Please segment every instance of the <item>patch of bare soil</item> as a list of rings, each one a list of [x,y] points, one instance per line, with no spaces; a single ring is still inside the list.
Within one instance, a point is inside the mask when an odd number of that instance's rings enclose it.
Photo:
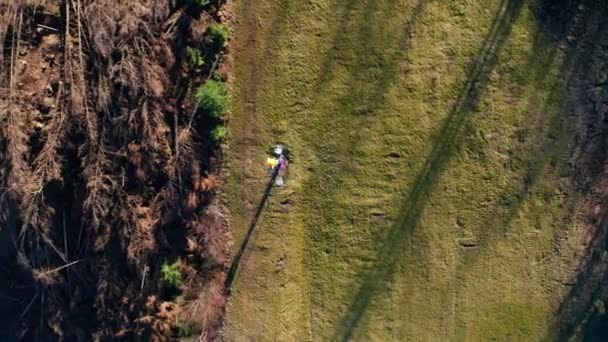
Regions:
[[[210,132],[222,121],[195,107],[194,89],[210,77],[225,79],[225,46],[210,38],[210,24],[222,21],[220,10],[224,0],[213,0],[201,6],[198,1],[111,0],[19,1],[0,0],[0,189],[0,341],[168,340],[194,334],[202,340],[215,340],[221,326],[226,299],[223,285],[229,263],[229,236],[224,217],[224,209],[215,195],[220,179],[221,148]],[[161,265],[176,265],[182,279],[178,285],[165,281]],[[205,62],[193,67],[188,50],[199,50]]]

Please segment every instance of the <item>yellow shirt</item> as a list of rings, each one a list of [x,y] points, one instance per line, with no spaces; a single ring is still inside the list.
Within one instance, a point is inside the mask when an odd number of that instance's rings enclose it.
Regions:
[[[269,157],[267,160],[267,167],[270,168],[275,168],[278,164],[278,160],[275,158]]]

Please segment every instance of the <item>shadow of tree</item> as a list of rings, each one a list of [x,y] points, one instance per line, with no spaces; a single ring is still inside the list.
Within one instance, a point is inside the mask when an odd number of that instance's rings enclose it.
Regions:
[[[605,163],[608,156],[608,127],[606,123],[606,112],[602,105],[608,101],[608,91],[604,77],[607,65],[608,23],[605,19],[608,12],[607,3],[587,0],[544,0],[539,3],[541,12],[545,14],[543,28],[553,34],[559,39],[569,44],[566,51],[567,64],[564,72],[571,100],[567,109],[575,112],[581,131],[577,137],[577,145],[581,146],[575,155],[572,165],[578,190],[591,203],[596,203],[603,208],[598,219],[591,219],[586,223],[592,228],[584,258],[578,268],[578,273],[570,289],[562,299],[552,323],[544,340],[569,340],[573,338],[589,341],[605,341],[608,322],[601,309],[603,301],[608,300],[608,263],[605,257],[608,247],[608,226],[605,197],[608,190],[603,184],[605,176]]]
[[[538,188],[544,177],[556,172],[561,172],[557,168],[563,161],[565,153],[569,151],[574,123],[561,108],[566,105],[564,97],[566,81],[555,82],[550,80],[552,68],[558,67],[562,71],[568,63],[562,60],[557,44],[541,32],[537,32],[531,48],[532,54],[524,69],[531,73],[527,84],[533,89],[542,89],[549,86],[549,93],[545,96],[534,95],[524,111],[529,116],[520,127],[523,133],[520,142],[527,148],[517,154],[522,168],[517,170],[523,176],[510,187],[506,189],[495,198],[495,207],[484,214],[477,228],[474,248],[461,248],[459,252],[460,260],[456,269],[455,281],[456,321],[456,336],[466,336],[466,315],[459,315],[465,309],[459,306],[466,302],[461,302],[464,288],[469,284],[468,277],[473,274],[471,270],[485,253],[495,250],[497,243],[507,238],[522,209],[532,196],[540,191]],[[556,232],[553,239],[556,239],[560,232]],[[506,169],[514,166],[505,164]]]
[[[524,129],[540,131],[525,140],[526,145],[531,146],[532,150],[523,160],[523,172],[524,176],[519,184],[500,195],[497,201],[497,208],[489,213],[480,226],[477,248],[464,251],[464,259],[459,268],[472,265],[483,252],[499,239],[507,234],[513,221],[517,216],[523,205],[534,191],[537,184],[551,163],[556,163],[556,158],[566,148],[567,140],[554,136],[555,132],[565,130],[563,112],[554,109],[555,104],[560,102],[560,98],[564,92],[563,87],[552,85],[549,94],[544,100],[533,98],[527,108],[526,113],[536,112],[541,113],[537,118],[540,122],[532,122]],[[549,76],[558,56],[558,50],[556,45],[541,34],[537,33],[531,50],[535,52],[524,69],[531,71],[530,85],[535,88],[541,88]]]
[[[372,1],[348,0],[346,1],[336,1],[333,10],[340,19],[333,33],[329,49],[323,55],[325,56],[321,64],[317,88],[320,92],[330,80],[334,78],[336,69],[340,64],[349,59],[350,48],[353,44],[351,35],[356,32],[357,45],[357,53],[367,52],[370,58],[363,58],[358,54],[359,59],[353,69],[359,71],[363,67],[373,67],[373,63],[383,63],[380,49],[376,49],[378,42],[376,33],[381,32],[386,28],[386,23],[398,13],[395,9],[400,1]],[[409,33],[415,25],[428,1],[418,1],[411,15],[405,31]],[[394,75],[394,68],[389,71],[382,70],[383,75]],[[407,46],[408,40],[406,35],[400,40]],[[361,13],[361,18],[353,18],[357,13]],[[354,28],[348,26],[353,22],[357,24]],[[383,83],[384,77],[379,77],[379,83]],[[403,49],[394,56],[404,53]],[[362,10],[357,11],[360,5]],[[393,64],[388,61],[389,66]],[[373,78],[373,73],[369,77]]]
[[[325,171],[307,177],[303,188],[316,188],[314,205],[318,208],[318,216],[327,223],[336,221],[336,212],[325,211],[322,203],[336,201],[339,195],[327,189],[343,189],[340,175],[356,172],[353,168],[359,147],[363,142],[363,130],[379,122],[378,116],[387,105],[387,93],[401,74],[400,69],[403,63],[407,63],[412,36],[424,15],[429,0],[420,0],[410,5],[405,1],[352,0],[348,1],[336,1],[332,11],[338,13],[339,21],[330,41],[328,49],[321,52],[324,57],[320,63],[320,70],[312,99],[327,98],[328,94],[339,94],[331,102],[331,107],[322,118],[307,118],[307,127],[325,127],[318,132],[315,130],[316,140],[313,144],[316,154]],[[317,244],[313,241],[327,239],[327,234],[314,223],[309,222],[310,238],[314,246],[324,245],[324,241]],[[395,30],[396,24],[390,21],[399,15],[407,15],[406,22]],[[344,84],[345,88],[337,89],[333,88],[336,82]],[[338,79],[338,72],[345,72],[344,79]],[[324,192],[323,199],[318,198],[318,192]],[[317,280],[313,278],[313,289]],[[345,117],[349,118],[345,127]],[[313,331],[315,323],[311,321]],[[311,320],[315,317],[311,313]],[[335,235],[330,239],[336,239]]]
[[[555,41],[547,39],[545,33],[537,32],[532,48],[535,52],[525,69],[533,73],[531,81],[535,87],[541,87],[549,75],[551,66],[557,61],[559,54],[563,55],[563,60],[560,60],[561,80],[561,86],[553,86],[544,104],[537,101],[530,102],[527,112],[541,108],[544,129],[543,133],[538,135],[530,145],[538,147],[538,151],[524,161],[525,176],[522,181],[521,187],[505,195],[513,195],[514,199],[508,204],[509,208],[505,214],[501,214],[498,210],[489,215],[483,227],[492,226],[503,228],[499,231],[483,231],[480,245],[483,247],[505,234],[523,205],[532,193],[536,185],[546,170],[547,166],[555,161],[559,154],[564,152],[568,147],[563,145],[568,141],[561,141],[554,135],[554,131],[575,130],[575,124],[573,115],[569,113],[568,100],[563,97],[567,87],[572,85],[576,78],[588,74],[594,47],[590,46],[585,47],[586,43],[576,43],[562,49],[561,54],[558,50],[567,44],[566,39],[568,34],[575,34],[560,25],[551,21],[550,25],[553,33],[559,35]],[[588,14],[596,9],[592,8],[577,16],[572,12],[579,4],[574,1],[565,1],[568,6],[566,25],[574,21],[585,22],[589,20]],[[541,9],[539,15],[539,22],[548,22],[550,18],[543,18],[547,13]],[[555,103],[559,103],[566,108],[551,108]],[[590,41],[597,41],[596,37]],[[544,0],[550,2],[555,0]]]
[[[258,85],[265,76],[261,67],[265,62],[269,60],[276,51],[281,43],[284,32],[293,8],[293,3],[286,0],[278,0],[276,6],[278,8],[272,15],[272,20],[269,27],[266,39],[262,40],[260,56],[252,56],[248,55],[248,57],[256,57],[252,60],[242,61],[242,63],[253,63],[253,67],[249,68],[251,73],[245,82],[244,93],[246,103],[255,103],[258,93]],[[253,11],[243,10],[245,20],[249,22],[243,26],[248,28],[247,37],[247,49],[252,49],[255,53],[255,43],[259,36],[258,31],[260,24],[254,16]],[[254,6],[251,0],[245,0],[243,6],[248,7]]]
[[[361,130],[369,126],[386,105],[386,93],[395,82],[400,73],[400,66],[407,61],[413,33],[424,14],[428,0],[418,0],[411,9],[408,20],[395,36],[387,35],[384,41],[378,37],[390,30],[389,21],[401,12],[397,11],[400,1],[350,0],[348,1],[337,1],[334,10],[340,14],[340,19],[328,49],[322,53],[326,57],[322,60],[314,98],[322,97],[336,74],[336,69],[342,67],[347,70],[347,75],[343,82],[346,86],[342,94],[332,101],[332,111],[322,117],[309,119],[309,126],[314,127],[331,127],[320,133],[318,140],[324,143],[315,146],[320,161],[325,165],[331,165],[331,171],[321,176],[330,179],[344,172],[352,171],[353,154],[361,143]],[[345,128],[336,126],[342,124],[344,117],[349,117],[348,133],[335,139],[336,132]],[[359,17],[354,16],[359,12],[366,14]],[[316,180],[308,179],[309,183]],[[389,49],[396,46],[394,50]]]
[[[488,83],[490,74],[496,63],[499,55],[509,36],[514,22],[520,14],[523,4],[521,0],[504,0],[488,34],[475,59],[471,63],[465,83],[455,103],[436,136],[433,148],[410,191],[406,196],[400,213],[380,243],[375,258],[376,262],[372,268],[361,275],[361,284],[354,293],[352,300],[335,331],[333,340],[350,340],[373,299],[378,293],[383,291],[393,275],[402,249],[407,248],[407,242],[419,221],[427,201],[444,169],[460,143],[462,129],[470,115],[474,112]]]

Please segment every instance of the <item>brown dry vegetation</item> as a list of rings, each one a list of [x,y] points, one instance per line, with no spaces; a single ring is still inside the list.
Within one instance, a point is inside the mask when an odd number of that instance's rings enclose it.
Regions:
[[[213,195],[218,183],[219,147],[209,133],[220,121],[195,108],[192,89],[212,75],[223,60],[222,48],[212,42],[205,32],[211,23],[222,20],[221,0],[213,0],[202,8],[189,1],[124,0],[0,1],[0,108],[0,304],[0,339],[45,340],[166,340],[177,335],[178,324],[192,324],[202,339],[213,339],[219,330],[225,302],[222,285],[229,260],[228,236],[220,203]],[[178,260],[185,284],[178,289],[161,281],[161,264]],[[189,67],[186,46],[202,50],[206,62],[202,68]]]

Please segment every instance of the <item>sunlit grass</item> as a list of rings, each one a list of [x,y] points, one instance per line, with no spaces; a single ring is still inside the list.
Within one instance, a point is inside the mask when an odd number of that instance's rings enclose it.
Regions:
[[[490,338],[541,339],[551,311],[551,302],[559,293],[555,284],[561,273],[551,264],[554,240],[577,223],[565,219],[574,202],[568,200],[567,160],[572,136],[569,122],[562,121],[560,110],[564,96],[560,70],[560,55],[538,29],[529,3],[466,1],[302,1],[276,0],[258,8],[261,19],[256,41],[261,77],[257,86],[256,120],[264,128],[257,138],[266,144],[278,139],[289,143],[296,157],[286,189],[278,191],[263,221],[247,265],[237,282],[228,317],[228,333],[234,338],[249,336],[259,340],[323,340],[350,337],[366,340],[482,340]],[[233,113],[238,124],[243,99],[236,96]],[[236,157],[253,159],[261,166],[265,145],[254,155]],[[287,211],[282,210],[278,202],[289,197],[295,204]],[[240,210],[238,190],[230,191],[236,213]],[[286,269],[276,272],[276,262],[285,257]],[[561,251],[566,258],[574,247]]]

